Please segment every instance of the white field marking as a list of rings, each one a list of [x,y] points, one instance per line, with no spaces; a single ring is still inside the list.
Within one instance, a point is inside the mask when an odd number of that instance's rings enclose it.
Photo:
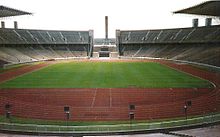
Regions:
[[[95,107],[94,106],[96,96],[97,92],[97,87],[95,90],[94,96],[92,101],[91,108]]]
[[[112,106],[112,96],[111,87],[110,90],[109,94],[110,94],[109,98],[110,104],[110,109]]]

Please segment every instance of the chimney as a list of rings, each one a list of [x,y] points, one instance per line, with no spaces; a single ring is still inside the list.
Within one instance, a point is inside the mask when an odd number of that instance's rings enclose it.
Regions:
[[[196,18],[192,20],[192,27],[198,27],[198,18]]]
[[[14,21],[14,29],[18,29],[18,25],[17,21]]]
[[[5,22],[3,21],[1,21],[1,28],[5,28]]]
[[[206,18],[205,21],[205,26],[207,26],[207,27],[212,25],[212,18]]]
[[[105,16],[105,39],[108,39],[108,16]]]

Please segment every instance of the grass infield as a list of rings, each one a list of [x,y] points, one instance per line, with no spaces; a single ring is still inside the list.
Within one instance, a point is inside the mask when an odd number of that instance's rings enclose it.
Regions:
[[[212,87],[211,83],[207,81],[170,68],[165,66],[158,63],[148,62],[67,62],[62,63],[54,64],[40,70],[20,76],[16,78],[6,82],[0,84],[0,88],[127,88],[131,87],[144,88],[192,88],[208,87]]]

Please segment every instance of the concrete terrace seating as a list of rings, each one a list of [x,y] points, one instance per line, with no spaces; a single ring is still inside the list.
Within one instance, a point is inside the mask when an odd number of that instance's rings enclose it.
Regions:
[[[140,43],[200,43],[218,41],[219,43],[220,39],[220,35],[219,37],[220,31],[220,26],[218,25],[214,26],[207,27],[189,28],[169,29],[154,30],[150,30],[124,31],[120,31],[120,39],[121,43],[125,44]]]
[[[119,50],[121,56],[130,57],[148,57],[159,58],[172,59],[189,61],[203,63],[216,66],[220,66],[220,44],[219,46],[220,40],[220,25],[206,27],[188,28],[172,29],[150,30],[126,31],[120,31],[118,40]]]
[[[89,41],[89,35],[88,31],[61,31],[37,30],[19,29],[0,29],[0,44],[87,44]]]
[[[13,30],[5,29],[0,29],[0,44],[4,44],[2,43],[7,44],[13,44],[17,43],[17,44],[21,43],[22,39],[22,38],[17,35]]]
[[[1,57],[2,55],[5,57],[3,58],[11,61],[13,60],[14,63],[18,63],[29,62],[36,61],[36,59],[34,59],[26,55],[19,51],[14,48],[8,47],[0,47],[0,51],[1,51],[7,55],[10,55],[8,56],[3,55],[2,53]],[[17,58],[15,59],[11,59],[13,58]]]
[[[6,62],[12,62],[10,63],[19,62],[19,60],[15,57],[12,55],[10,55],[0,50],[0,59]]]
[[[143,57],[162,58],[168,59],[183,60],[190,61],[208,64],[218,66],[220,66],[220,59],[219,61],[220,55],[220,46],[216,45],[212,45],[210,46],[209,44],[201,45],[193,45],[189,44],[191,45],[157,45],[135,46],[137,45],[133,46],[129,45],[130,46],[125,46],[123,50],[123,55],[129,57]]]
[[[92,34],[88,31],[63,31],[41,30],[18,29],[12,29],[0,28],[0,59],[12,63],[21,63],[33,61],[52,59],[60,58],[75,57],[87,57],[91,51],[92,44],[90,39],[93,38]]]
[[[115,45],[116,41],[115,40],[117,39],[111,38],[106,39],[102,38],[95,38],[94,41],[94,45]]]
[[[9,63],[5,61],[0,59],[0,67],[2,67],[6,64]]]
[[[34,59],[38,60],[42,60],[43,58],[43,56],[39,53],[34,50],[32,46],[29,46],[22,45],[14,47],[16,50],[24,54],[25,55],[26,55]]]

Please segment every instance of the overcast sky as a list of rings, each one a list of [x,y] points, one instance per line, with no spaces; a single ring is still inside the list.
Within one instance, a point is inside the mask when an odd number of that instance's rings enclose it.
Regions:
[[[13,22],[14,20],[18,21],[18,28],[35,29],[41,29],[64,30],[86,30],[93,29],[96,38],[105,38],[104,20],[104,16],[109,16],[109,37],[115,37],[115,29],[127,30],[148,29],[154,29],[184,27],[192,27],[192,19],[197,17],[196,16],[176,14],[172,14],[172,11],[174,11],[189,7],[203,2],[206,0],[0,0],[0,5],[2,5],[21,10],[33,13],[33,16],[22,16],[10,18],[3,19],[6,23],[6,27],[13,27]],[[199,16],[199,25],[204,25],[204,18]]]

